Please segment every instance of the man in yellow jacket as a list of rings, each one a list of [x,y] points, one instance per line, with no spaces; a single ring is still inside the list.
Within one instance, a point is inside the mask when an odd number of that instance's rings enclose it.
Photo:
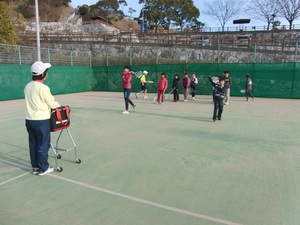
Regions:
[[[141,90],[140,92],[135,94],[136,98],[138,98],[139,94],[142,93],[144,94],[144,99],[147,99],[148,98],[146,94],[147,94],[147,88],[146,83],[147,83],[146,79],[146,75],[149,73],[145,70],[144,70],[142,75],[140,79],[141,85]]]
[[[40,61],[36,62],[31,65],[32,81],[27,84],[24,90],[26,107],[25,110],[26,122],[25,120],[26,127],[29,137],[29,141],[30,157],[31,163],[33,170],[33,174],[44,175],[53,172],[54,168],[49,167],[48,158],[48,153],[50,146],[50,123],[51,109],[61,106],[55,101],[53,96],[50,91],[49,87],[42,82],[47,78],[48,70],[51,66],[49,63],[44,63]]]

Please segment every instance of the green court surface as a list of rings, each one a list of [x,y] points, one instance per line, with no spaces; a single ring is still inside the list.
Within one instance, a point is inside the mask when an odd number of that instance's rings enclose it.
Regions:
[[[75,152],[67,134],[64,130],[58,145],[71,149],[61,154],[58,164],[64,170],[40,177],[31,173],[27,136],[24,120],[24,100],[5,101],[0,103],[0,123],[1,127],[0,144],[0,215],[1,225],[129,225],[218,225],[222,224],[235,225],[300,225],[300,129],[300,100],[257,98],[253,101],[246,102],[244,97],[231,97],[230,105],[225,106],[222,121],[212,122],[212,96],[196,96],[196,101],[180,102],[174,103],[169,100],[163,105],[153,104],[154,94],[149,94],[149,99],[136,99],[132,93],[131,98],[137,106],[137,110],[127,115],[120,114],[124,108],[123,93],[93,92],[80,93],[55,96],[61,105],[69,105],[71,109],[71,125],[69,129],[75,141],[80,164],[75,162]],[[49,163],[55,167],[54,153],[49,149]],[[59,132],[53,132],[52,143],[56,141]]]

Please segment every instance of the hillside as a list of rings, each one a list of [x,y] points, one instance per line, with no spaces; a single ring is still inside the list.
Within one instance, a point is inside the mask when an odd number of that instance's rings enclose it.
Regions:
[[[69,4],[67,0],[57,0],[53,1],[39,1],[39,14],[40,22],[65,22],[69,18],[71,14],[75,11],[78,16],[81,17],[82,21],[90,21],[95,18],[100,17],[111,25],[123,31],[135,30],[139,30],[139,26],[136,21],[131,20],[125,18],[124,20],[116,14],[108,14],[107,12],[94,7],[89,7],[87,11],[83,16],[80,16],[79,9],[75,9],[71,6]],[[28,0],[8,0],[7,3],[12,12],[12,15],[18,15],[22,18],[22,21],[31,22],[35,22],[35,6],[34,1]]]
[[[137,21],[130,19],[124,18],[121,20],[119,20],[113,23],[112,22],[112,27],[113,26],[122,31],[127,32],[131,32],[129,31],[135,32],[139,32],[140,30],[140,26],[137,22]]]

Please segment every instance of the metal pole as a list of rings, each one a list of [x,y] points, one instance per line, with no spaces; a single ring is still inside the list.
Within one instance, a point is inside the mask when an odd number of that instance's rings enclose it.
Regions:
[[[71,50],[70,54],[71,66],[73,66],[73,51]]]
[[[90,50],[89,55],[90,67],[92,67],[92,52]]]
[[[298,50],[298,41],[297,39],[295,46],[295,51],[294,58],[294,62],[297,62]]]
[[[218,44],[217,47],[218,51],[217,49],[217,62],[219,65],[220,61],[220,44]]]
[[[142,32],[144,35],[144,9],[142,9],[142,18],[143,16],[142,21]]]
[[[40,37],[39,22],[39,13],[38,4],[38,0],[35,0],[35,8],[36,24],[36,30],[37,46],[37,57],[38,61],[41,61],[41,57],[40,44]]]
[[[106,66],[109,66],[109,59],[108,56],[109,58],[108,51],[109,50],[106,50]]]
[[[188,50],[186,46],[185,51],[185,64],[189,63],[188,62]]]
[[[22,47],[18,46],[19,60],[19,65],[22,65],[21,52],[21,48]]]
[[[253,63],[256,63],[256,47],[257,47],[255,42],[254,46],[253,55]]]
[[[129,65],[131,66],[132,65],[133,57],[133,47],[130,47],[130,55],[129,62],[130,60]]]
[[[51,63],[51,59],[50,50],[48,47],[48,62]]]

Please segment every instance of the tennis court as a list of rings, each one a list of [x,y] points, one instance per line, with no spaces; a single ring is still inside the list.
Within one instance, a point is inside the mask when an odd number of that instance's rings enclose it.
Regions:
[[[231,97],[230,106],[225,106],[222,121],[212,122],[212,97],[204,95],[196,96],[196,101],[180,102],[174,103],[168,100],[163,106],[152,103],[154,94],[149,94],[149,99],[135,99],[133,92],[131,98],[137,106],[136,112],[130,111],[130,115],[122,115],[124,104],[122,93],[108,92],[85,92],[81,93],[55,96],[61,105],[69,105],[71,109],[71,122],[70,131],[76,143],[78,156],[82,160],[80,164],[75,163],[73,151],[63,153],[57,164],[63,168],[62,173],[56,172],[42,177],[31,174],[27,136],[24,120],[24,100],[1,101],[0,122],[1,126],[0,145],[0,211],[1,225],[71,225],[202,225],[218,225],[222,224],[235,225],[299,225],[300,221],[300,133],[299,100],[257,98],[253,101],[246,102],[244,97]],[[71,146],[70,140],[64,133],[60,141],[60,146]],[[49,161],[51,165],[56,165],[51,149]],[[56,140],[58,132],[53,132],[52,143]]]

